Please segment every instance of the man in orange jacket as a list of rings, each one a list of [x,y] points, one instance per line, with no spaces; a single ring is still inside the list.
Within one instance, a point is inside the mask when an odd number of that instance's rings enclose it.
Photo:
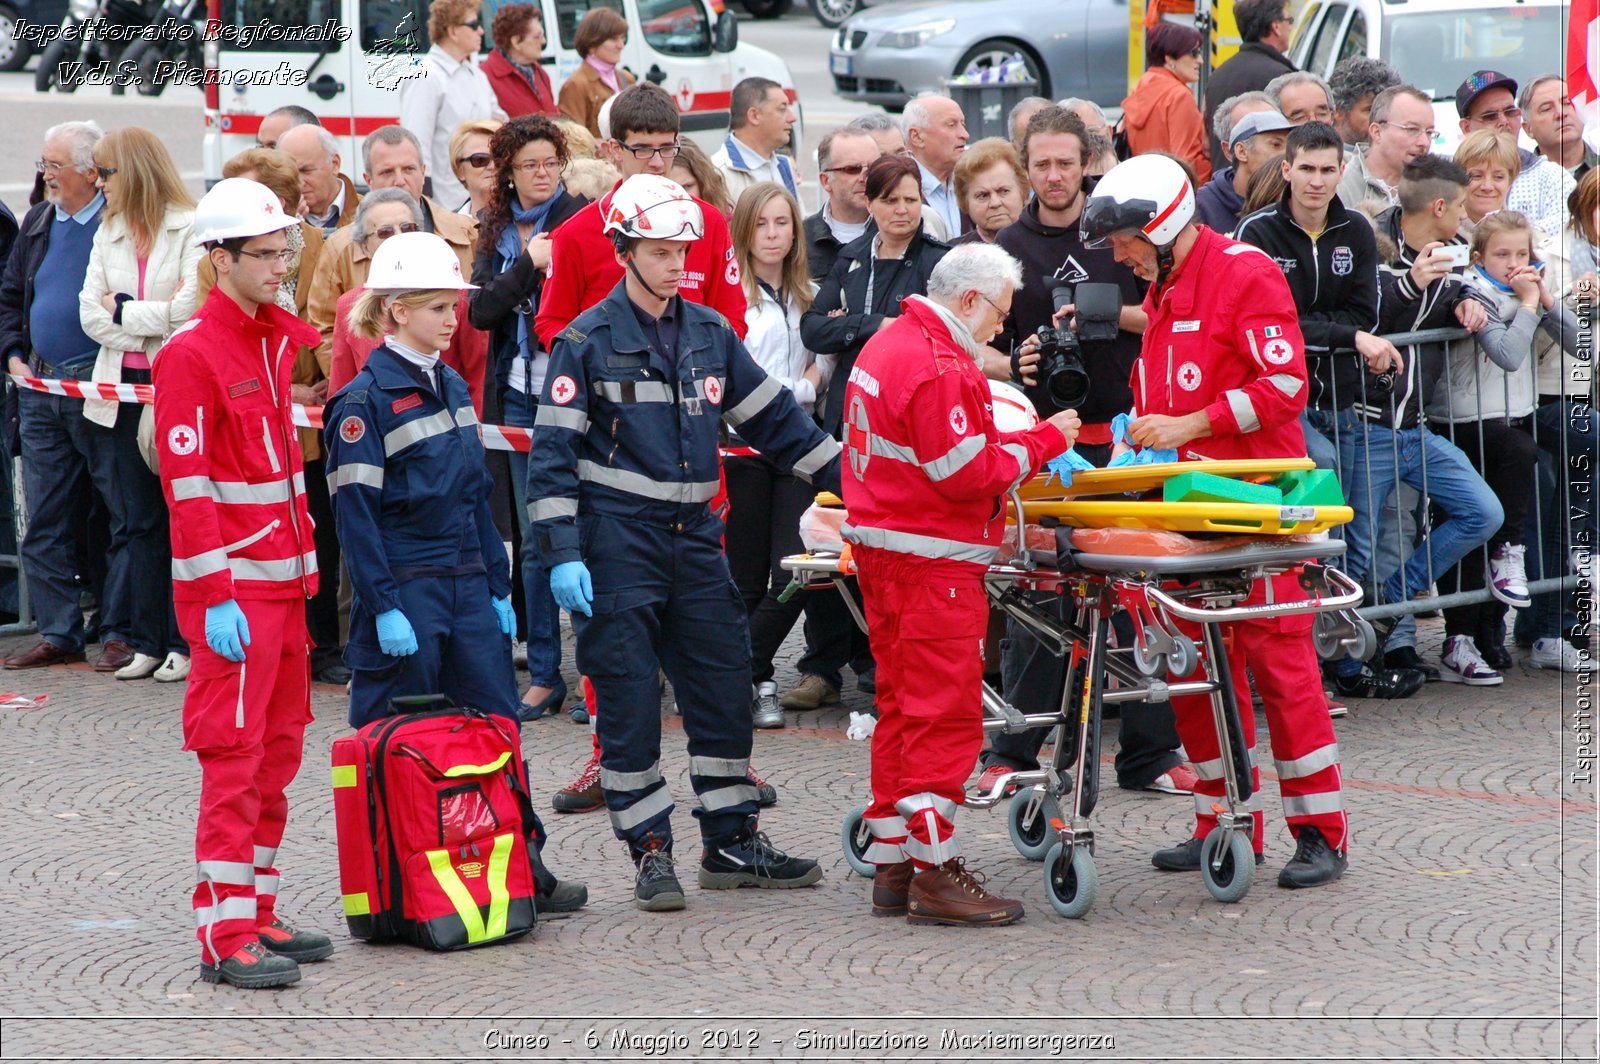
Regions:
[[[305,727],[311,718],[305,602],[318,589],[316,555],[291,407],[290,375],[298,348],[316,343],[317,331],[275,305],[275,292],[287,272],[285,229],[299,223],[264,185],[237,177],[219,182],[198,205],[193,232],[217,273],[216,285],[195,317],[177,330],[154,362],[155,416],[162,485],[171,513],[174,595],[180,629],[192,647],[192,667],[183,710],[184,747],[197,753],[203,775],[196,838],[197,882],[193,897],[201,946],[203,980],[249,988],[279,986],[299,980],[298,962],[326,959],[334,950],[327,935],[296,929],[275,912],[279,878],[274,859],[288,817],[285,791],[301,763]]]

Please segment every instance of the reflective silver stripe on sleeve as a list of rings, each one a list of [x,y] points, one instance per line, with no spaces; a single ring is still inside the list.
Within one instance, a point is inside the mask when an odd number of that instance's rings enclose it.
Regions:
[[[578,513],[578,503],[575,498],[542,498],[529,503],[527,507],[527,512],[530,523],[567,517],[576,517]]]
[[[411,421],[387,433],[384,438],[385,455],[390,458],[405,448],[432,437],[455,431],[457,427],[456,423],[446,411],[439,411],[431,415]]]
[[[1310,752],[1298,758],[1286,761],[1275,761],[1276,770],[1280,779],[1291,779],[1309,776],[1339,763],[1340,756],[1337,743],[1331,743]]]
[[[1282,806],[1286,817],[1324,815],[1343,811],[1344,805],[1341,791],[1332,791],[1300,796],[1282,796]]]
[[[723,420],[730,428],[734,428],[758,414],[783,391],[782,385],[773,377],[768,376],[740,402],[734,407],[723,412]]]
[[[326,474],[330,492],[336,492],[339,488],[350,485],[359,484],[381,491],[384,485],[385,476],[384,467],[362,463],[349,463],[338,467]]]
[[[475,410],[469,403],[455,411],[454,420],[457,426],[461,428],[476,427],[479,423]]]
[[[921,463],[921,467],[932,481],[939,482],[956,474],[982,452],[987,443],[987,437],[981,434],[967,437],[958,443],[943,455],[930,461]]]
[[[240,886],[250,886],[256,882],[255,866],[245,862],[237,862],[209,860],[197,862],[196,868],[197,881],[202,882],[209,881],[224,884]]]
[[[664,382],[643,380],[645,381],[599,381],[594,383],[593,388],[601,397],[615,403],[675,403],[676,395],[672,388]],[[625,393],[630,397],[625,400]]]
[[[259,868],[269,868],[274,864],[277,851],[276,847],[267,847],[256,845],[254,849],[254,867]]]
[[[171,482],[175,501],[208,497],[219,503],[233,505],[271,505],[289,502],[291,495],[289,482],[279,480],[257,483],[226,481],[214,481],[205,477],[195,476],[175,479]],[[303,481],[296,486],[303,493]]]
[[[870,438],[870,455],[884,457],[915,466],[921,466],[914,452],[911,448],[893,442],[879,435],[873,434]]]
[[[1011,455],[1018,462],[1019,472],[1011,485],[1013,489],[1032,474],[1031,460],[1026,447],[1021,444],[1014,443],[1000,444],[1002,450]]]
[[[815,474],[841,453],[841,444],[833,437],[825,437],[818,445],[794,463],[792,473],[808,481]]]
[[[544,402],[539,405],[535,418],[535,427],[556,427],[570,430],[581,434],[587,432],[590,423],[587,414],[582,410],[554,405],[553,403]]]
[[[228,564],[235,580],[248,580],[278,582],[287,582],[318,571],[315,552],[311,551],[296,558],[265,560],[235,558],[229,559]]]
[[[172,561],[172,575],[175,580],[196,580],[225,570],[229,564],[225,550],[217,549],[186,558],[174,557]]]
[[[1292,397],[1298,394],[1304,383],[1301,379],[1291,374],[1278,373],[1270,376],[1266,379],[1287,396]]]
[[[713,777],[744,778],[750,764],[748,758],[741,759],[704,756],[691,756],[689,770],[691,775]]]
[[[707,502],[716,496],[719,485],[718,481],[698,482],[660,482],[638,473],[600,465],[590,460],[585,459],[578,462],[579,479],[650,499],[681,504]]]
[[[1229,406],[1239,426],[1239,432],[1244,433],[1258,431],[1261,426],[1250,398],[1244,391],[1237,389],[1229,389],[1225,393]]]
[[[949,559],[987,565],[997,556],[999,548],[936,538],[910,533],[864,526],[853,526],[847,523],[841,529],[844,538],[860,545],[937,560]]]
[[[931,792],[921,792],[898,800],[895,805],[896,810],[909,822],[919,811],[930,809],[948,822],[953,822],[958,807],[954,801]]]
[[[671,810],[674,804],[669,788],[664,784],[633,803],[628,809],[618,810],[610,810],[610,818],[614,827],[620,830],[626,830],[644,823],[655,816]]]
[[[708,812],[715,813],[743,803],[759,803],[759,795],[755,787],[749,784],[738,784],[707,791],[699,795],[700,806]]]
[[[602,768],[600,772],[600,782],[603,789],[618,791],[642,790],[662,780],[659,762],[644,770],[633,772],[615,771]]]

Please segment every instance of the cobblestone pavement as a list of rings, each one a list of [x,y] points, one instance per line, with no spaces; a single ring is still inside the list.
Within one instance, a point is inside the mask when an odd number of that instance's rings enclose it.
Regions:
[[[328,776],[329,744],[345,730],[343,692],[320,688],[281,860],[285,911],[302,923],[335,932],[339,952],[287,990],[249,993],[200,983],[189,901],[198,771],[180,747],[180,688],[115,681],[81,666],[3,675],[6,687],[51,698],[37,710],[0,709],[0,1057],[66,1059],[300,1060],[745,1058],[1015,1060],[1595,1059],[1597,819],[1593,779],[1582,780],[1574,713],[1593,709],[1593,685],[1518,665],[1499,689],[1433,685],[1407,703],[1357,702],[1338,726],[1354,835],[1351,869],[1337,885],[1305,893],[1276,890],[1274,874],[1292,851],[1267,775],[1268,855],[1251,893],[1237,906],[1212,901],[1197,878],[1153,871],[1148,851],[1186,836],[1190,801],[1110,787],[1096,813],[1099,902],[1085,920],[1065,920],[1050,910],[1039,865],[1020,858],[1007,838],[1004,809],[962,813],[969,857],[999,892],[1024,899],[1028,918],[1005,930],[919,928],[868,916],[867,884],[845,865],[838,840],[842,814],[867,798],[867,745],[844,738],[847,713],[870,704],[851,687],[841,708],[790,716],[786,730],[757,734],[755,763],[783,795],[762,822],[779,847],[822,858],[827,878],[808,892],[690,891],[686,913],[642,914],[631,905],[631,867],[602,815],[550,816],[547,860],[561,875],[588,881],[590,906],[515,943],[455,955],[354,943],[343,934]],[[563,716],[526,728],[540,806],[585,763],[590,736]],[[686,864],[696,856],[681,732],[668,714],[665,753]],[[1438,622],[1423,621],[1424,650],[1437,652]],[[793,639],[777,680],[793,681]],[[0,653],[32,643],[0,639]]]

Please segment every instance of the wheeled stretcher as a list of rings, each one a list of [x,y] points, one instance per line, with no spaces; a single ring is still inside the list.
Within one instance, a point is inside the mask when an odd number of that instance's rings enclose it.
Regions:
[[[1163,529],[1174,504],[1128,500],[1086,503],[1026,497],[1020,490],[1009,497],[1013,535],[985,579],[988,600],[1069,662],[1057,709],[1021,712],[985,683],[982,693],[985,731],[1053,730],[1054,753],[1039,770],[1010,773],[985,793],[968,793],[967,807],[991,808],[1016,789],[1009,811],[1008,832],[1020,854],[1043,862],[1046,892],[1057,913],[1079,919],[1093,907],[1098,885],[1091,818],[1099,792],[1101,708],[1108,703],[1166,700],[1175,695],[1209,694],[1224,767],[1225,797],[1216,807],[1217,827],[1202,843],[1202,874],[1207,890],[1221,902],[1238,902],[1249,890],[1255,870],[1251,841],[1251,771],[1222,626],[1241,620],[1314,612],[1313,636],[1320,657],[1368,656],[1376,643],[1371,625],[1354,614],[1362,589],[1333,566],[1345,548],[1323,530],[1349,519],[1345,507],[1255,507],[1259,514],[1213,507],[1212,515],[1179,515],[1177,524],[1206,529],[1243,525],[1252,532],[1199,541]],[[837,553],[818,551],[783,559],[801,587],[839,589],[858,624],[866,623],[844,584],[854,569],[847,549]],[[866,877],[875,869],[861,858],[871,840],[862,821],[865,806],[853,809],[844,822],[841,839],[851,867]],[[1296,573],[1305,598],[1273,602],[1268,583],[1266,601],[1247,604],[1259,582],[1284,573]],[[1111,617],[1120,610],[1130,615],[1134,636],[1131,646],[1112,647]],[[1036,591],[1061,596],[1060,611],[1041,609]],[[1178,619],[1200,627],[1198,644],[1174,624]]]

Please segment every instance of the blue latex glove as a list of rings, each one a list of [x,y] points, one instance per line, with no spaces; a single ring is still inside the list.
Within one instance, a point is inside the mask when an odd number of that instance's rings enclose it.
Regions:
[[[247,618],[235,599],[230,599],[225,602],[207,608],[205,618],[205,635],[208,646],[220,656],[234,662],[245,661],[245,648],[251,643]]]
[[[1138,449],[1137,445],[1126,439],[1127,431],[1135,420],[1125,414],[1119,414],[1112,420],[1111,427],[1114,445],[1127,443],[1131,449],[1116,456],[1108,464],[1108,468],[1145,464],[1163,464],[1179,461],[1176,449]]]
[[[503,634],[514,639],[516,630],[516,619],[511,600],[507,598],[491,597],[491,601],[499,627]]]
[[[388,655],[399,657],[408,656],[417,652],[418,645],[413,627],[400,609],[392,609],[380,614],[376,617],[376,625],[380,648]]]
[[[590,573],[582,561],[572,561],[559,564],[551,570],[550,580],[553,596],[559,606],[573,613],[580,612],[587,616],[592,616],[593,591]]]
[[[1059,478],[1063,486],[1070,486],[1074,473],[1095,468],[1089,461],[1076,453],[1075,448],[1069,448],[1066,452],[1046,462],[1046,468],[1050,475],[1047,482],[1054,478]]]

